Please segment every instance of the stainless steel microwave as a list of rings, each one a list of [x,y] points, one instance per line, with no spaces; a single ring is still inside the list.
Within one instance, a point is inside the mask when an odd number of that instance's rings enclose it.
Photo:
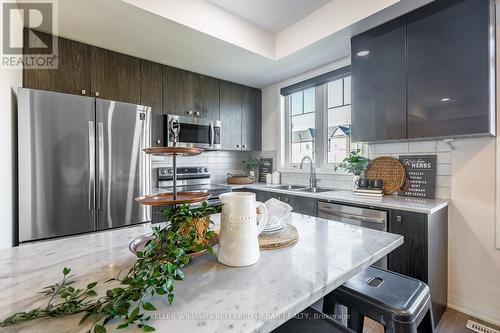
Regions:
[[[165,141],[168,146],[173,146],[174,136],[171,130],[171,123],[173,119],[177,120],[180,127],[180,130],[178,136],[177,145],[183,147],[193,147],[202,148],[208,150],[217,150],[221,149],[221,120],[212,120],[200,118],[174,115],[164,115],[164,123]]]

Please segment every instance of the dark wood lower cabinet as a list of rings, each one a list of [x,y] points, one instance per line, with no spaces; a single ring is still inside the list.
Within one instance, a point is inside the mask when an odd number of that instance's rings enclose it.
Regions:
[[[274,192],[253,190],[247,189],[242,189],[241,191],[251,192],[256,193],[256,197],[257,201],[264,202],[272,198],[274,198],[286,203],[293,207],[293,212],[306,215],[318,217],[318,200],[310,198],[293,195],[283,194]]]
[[[447,253],[448,239],[447,235],[448,229],[447,225],[448,217],[447,207],[433,214],[425,214],[396,210],[391,210],[390,214],[388,230],[390,232],[404,236],[404,244],[393,251],[388,255],[388,269],[420,280],[428,284],[431,291],[433,314],[435,324],[436,326],[446,310],[447,304]]]

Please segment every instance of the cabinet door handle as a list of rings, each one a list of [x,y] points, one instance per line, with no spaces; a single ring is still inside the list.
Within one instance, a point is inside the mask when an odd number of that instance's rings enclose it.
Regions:
[[[188,116],[189,115],[193,115],[193,111],[187,111]]]
[[[238,148],[241,146],[238,144],[235,146]]]
[[[396,218],[396,222],[401,223],[402,221],[402,217],[399,215],[397,215]]]
[[[242,148],[246,148],[246,145],[242,145]]]
[[[196,115],[199,116],[202,114],[200,112],[196,112]]]
[[[95,97],[99,97],[100,95],[100,94],[97,90],[95,93]]]
[[[84,95],[86,95],[86,91],[84,88],[82,91],[81,89],[81,94]]]

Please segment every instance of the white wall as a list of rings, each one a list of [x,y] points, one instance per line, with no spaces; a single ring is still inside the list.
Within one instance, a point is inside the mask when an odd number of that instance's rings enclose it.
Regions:
[[[12,121],[12,95],[11,90],[21,86],[22,82],[22,71],[19,69],[0,69],[0,112],[2,119],[0,122],[0,150],[1,154],[0,171],[0,184],[2,184],[2,191],[0,191],[0,248],[4,248],[12,246],[13,206],[13,194],[12,190],[13,183],[12,156],[13,142],[12,138],[13,134]]]
[[[444,143],[435,141],[417,142],[405,142],[368,145],[367,154],[371,159],[382,155],[397,156],[407,154],[438,154],[437,197],[450,199],[449,214],[449,275],[448,302],[450,307],[500,326],[500,251],[495,248],[496,158],[497,159],[495,138],[480,138],[456,140],[452,144],[453,150]],[[265,156],[272,156],[276,159],[280,156],[281,115],[279,89],[284,86],[295,83],[348,63],[345,59],[302,75],[270,86],[263,89],[263,147]],[[328,184],[341,188],[348,188],[350,180],[344,175],[331,174],[319,176]],[[306,184],[308,175],[296,172],[292,173],[284,172],[282,178],[284,182]]]

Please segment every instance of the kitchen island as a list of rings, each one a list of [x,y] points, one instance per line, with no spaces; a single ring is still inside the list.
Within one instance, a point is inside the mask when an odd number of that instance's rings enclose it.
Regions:
[[[404,242],[401,236],[293,213],[290,222],[298,228],[299,242],[293,246],[284,249],[262,252],[260,261],[253,266],[238,268],[228,267],[218,263],[216,257],[206,254],[193,260],[184,270],[185,280],[175,283],[175,297],[173,305],[168,305],[166,299],[155,296],[149,300],[158,310],[151,312],[151,324],[159,332],[269,332],[340,285],[360,271],[389,253]],[[45,305],[46,299],[38,292],[41,288],[59,281],[64,267],[71,267],[76,276],[78,287],[94,281],[104,281],[126,271],[134,262],[134,255],[129,252],[128,245],[135,238],[150,231],[151,225],[142,225],[26,245],[16,248],[0,250],[0,314],[4,317],[14,312],[27,310]],[[69,317],[44,319],[1,329],[0,332],[87,332],[88,326],[78,326],[81,314]],[[96,289],[99,295],[114,285],[99,283]],[[117,324],[108,324],[108,332],[113,330]],[[213,220],[218,223],[219,215],[214,215]],[[141,331],[135,328],[126,332]]]

